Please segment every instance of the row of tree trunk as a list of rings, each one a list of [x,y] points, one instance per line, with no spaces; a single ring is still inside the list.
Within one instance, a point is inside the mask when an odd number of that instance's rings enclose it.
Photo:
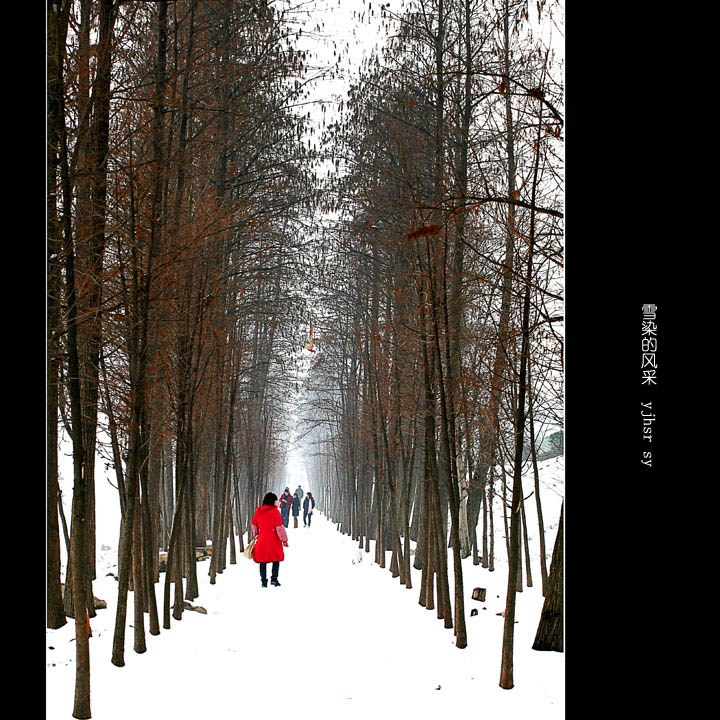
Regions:
[[[462,559],[472,554],[474,563],[494,570],[496,503],[500,501],[509,562],[500,686],[512,689],[515,597],[532,579],[525,499],[534,493],[540,537],[540,573],[545,596],[553,592],[546,568],[545,530],[535,447],[539,413],[543,424],[561,415],[562,340],[551,326],[559,320],[560,229],[562,196],[553,148],[562,127],[557,86],[550,79],[549,52],[522,32],[524,5],[508,0],[498,5],[460,0],[418,0],[393,17],[398,28],[390,47],[365,67],[343,117],[326,137],[339,157],[347,159],[348,171],[331,178],[328,207],[340,216],[333,248],[343,286],[329,278],[319,292],[327,309],[317,331],[324,357],[315,363],[308,393],[316,447],[321,448],[313,473],[322,482],[321,507],[367,551],[375,539],[375,560],[384,568],[389,551],[391,573],[410,588],[410,541],[416,542],[413,566],[422,570],[418,601],[453,629],[459,649],[467,646]],[[521,483],[529,443],[535,481],[533,490],[526,494]]]
[[[48,52],[48,361],[47,365],[48,529],[47,626],[55,629],[74,617],[77,655],[73,717],[91,718],[89,640],[94,609],[96,456],[107,451],[122,513],[118,547],[118,595],[111,663],[124,666],[126,626],[133,625],[134,652],[146,652],[146,630],[155,635],[183,617],[184,601],[198,597],[196,550],[211,544],[210,582],[235,560],[235,535],[247,528],[254,506],[282,471],[281,435],[292,376],[279,371],[305,310],[303,294],[292,289],[304,282],[298,226],[313,206],[312,155],[303,139],[305,120],[291,109],[302,91],[290,85],[303,74],[303,56],[285,41],[290,16],[267,3],[215,3],[199,0],[124,3],[117,0],[58,0],[47,3]],[[61,496],[58,457],[62,429],[71,438],[73,462],[72,512],[68,529]],[[67,545],[63,598],[60,525]],[[160,551],[167,552],[164,580],[160,568]]]

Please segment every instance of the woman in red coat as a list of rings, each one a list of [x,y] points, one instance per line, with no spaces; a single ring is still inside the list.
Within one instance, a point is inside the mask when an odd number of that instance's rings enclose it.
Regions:
[[[274,493],[267,493],[263,500],[263,504],[256,509],[252,519],[253,537],[257,538],[253,551],[253,560],[260,565],[260,572],[262,587],[267,587],[266,564],[272,562],[271,585],[280,586],[278,580],[279,564],[284,558],[283,546],[288,547],[288,537],[277,505],[278,499]]]

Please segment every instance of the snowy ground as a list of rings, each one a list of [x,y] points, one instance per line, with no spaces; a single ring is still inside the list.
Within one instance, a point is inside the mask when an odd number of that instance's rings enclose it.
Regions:
[[[133,629],[127,628],[125,666],[119,669],[110,663],[117,592],[117,581],[105,573],[116,572],[116,541],[108,552],[100,550],[100,530],[98,540],[98,570],[93,592],[109,604],[91,622],[91,711],[97,720],[170,717],[180,720],[222,720],[261,713],[319,720],[383,718],[397,713],[420,720],[463,712],[488,718],[554,720],[564,717],[565,654],[531,650],[542,607],[539,566],[532,565],[534,586],[518,594],[515,638],[514,689],[499,688],[503,617],[507,571],[501,514],[496,515],[496,570],[491,572],[464,560],[468,647],[462,650],[455,648],[453,631],[417,603],[421,572],[413,570],[413,588],[408,590],[377,564],[347,536],[341,535],[325,517],[316,513],[311,529],[289,527],[289,546],[280,569],[281,588],[261,588],[257,564],[241,556],[209,585],[208,562],[198,563],[199,596],[192,604],[207,608],[207,615],[186,611],[182,620],[153,638],[146,632],[148,651],[140,656],[133,651]],[[71,619],[63,628],[47,631],[47,720],[71,719],[74,687],[74,624]],[[561,457],[541,463],[548,556],[552,553],[561,500],[564,464]],[[473,587],[487,587],[486,603],[470,599]],[[533,500],[526,506],[533,545],[535,513]],[[161,589],[156,585],[156,596],[161,607]],[[132,593],[128,620],[132,624]]]

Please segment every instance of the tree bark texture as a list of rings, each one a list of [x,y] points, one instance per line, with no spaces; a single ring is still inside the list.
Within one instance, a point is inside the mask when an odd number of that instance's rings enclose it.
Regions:
[[[539,651],[550,651],[563,652],[564,646],[563,640],[564,636],[563,629],[564,615],[563,611],[564,585],[563,579],[564,575],[563,563],[564,557],[563,545],[564,541],[563,524],[563,510],[562,507],[553,552],[548,580],[548,589],[543,606],[540,620],[532,648]]]

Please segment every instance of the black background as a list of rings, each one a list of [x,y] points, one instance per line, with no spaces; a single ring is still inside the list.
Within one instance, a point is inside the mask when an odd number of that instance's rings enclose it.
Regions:
[[[707,334],[690,332],[690,321],[710,308],[697,300],[697,271],[707,257],[708,231],[697,231],[697,218],[704,210],[689,162],[697,153],[701,137],[692,137],[692,122],[686,101],[693,95],[693,77],[685,71],[687,55],[683,17],[668,18],[643,5],[566,4],[566,493],[565,506],[566,718],[586,718],[590,701],[594,714],[621,717],[645,716],[659,703],[664,706],[674,688],[683,689],[675,644],[689,636],[685,628],[702,606],[687,613],[683,593],[670,589],[673,571],[683,573],[687,524],[699,521],[691,516],[698,480],[684,463],[695,451],[693,438],[703,420],[695,414],[692,397],[710,397],[712,364],[707,338],[712,338],[711,317]],[[647,302],[657,305],[657,387],[642,386],[642,306]],[[642,466],[641,401],[653,400],[653,468]]]

